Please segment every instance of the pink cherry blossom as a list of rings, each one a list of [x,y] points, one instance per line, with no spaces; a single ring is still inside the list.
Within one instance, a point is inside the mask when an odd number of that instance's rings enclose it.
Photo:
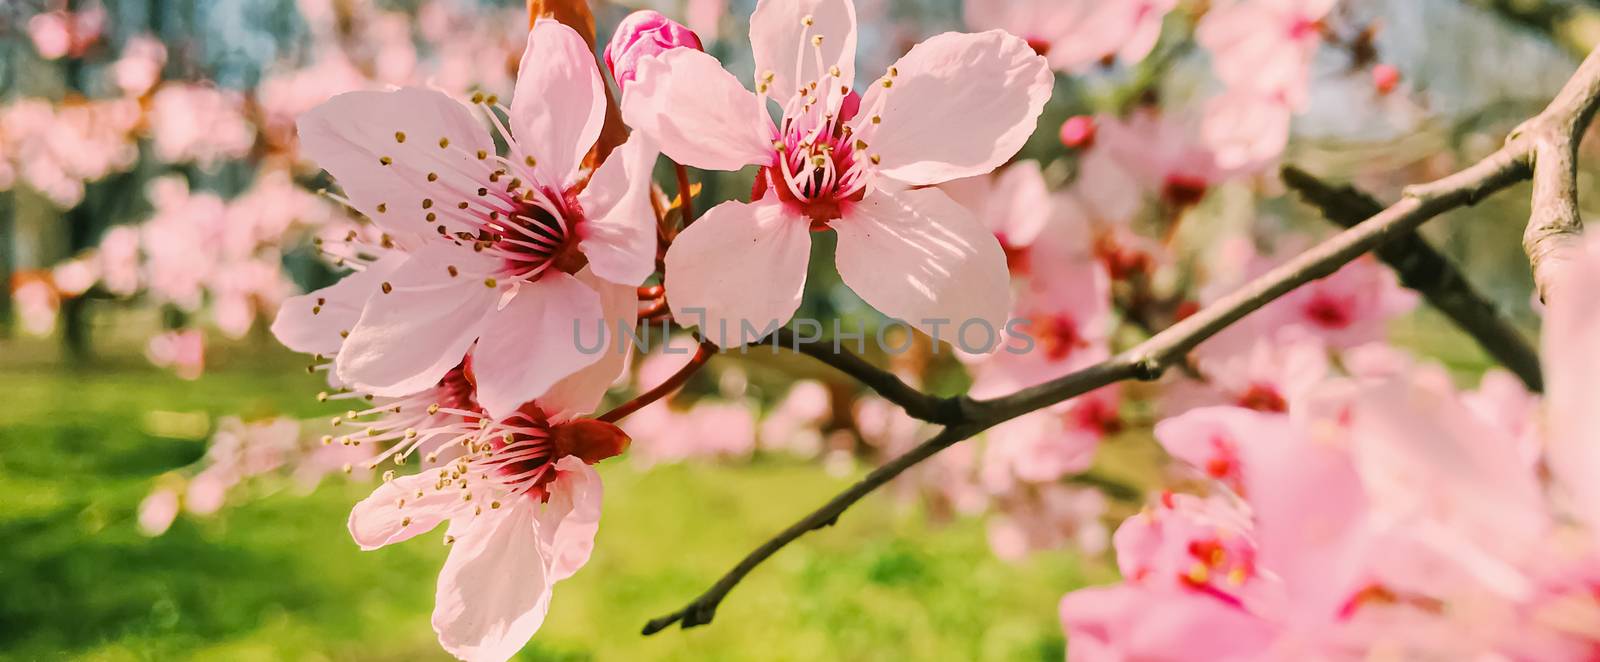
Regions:
[[[1093,67],[1114,57],[1125,65],[1138,64],[1152,51],[1158,40],[1164,16],[1178,4],[1176,0],[1130,0],[1114,2],[1099,2],[1095,0],[1019,0],[1002,2],[979,0],[964,3],[967,26],[977,30],[1002,29],[1023,38],[1057,70],[1070,73],[1084,73]]]
[[[1139,109],[1125,119],[1107,116],[1097,117],[1097,136],[1094,151],[1104,150],[1118,166],[1135,178],[1148,193],[1152,193],[1168,204],[1181,207],[1198,203],[1213,186],[1229,179],[1237,171],[1223,166],[1214,150],[1202,140],[1195,118],[1169,118],[1152,109]]]
[[[336,366],[340,380],[377,395],[400,396],[430,387],[473,350],[479,402],[492,414],[506,415],[571,375],[591,409],[621,369],[624,352],[610,346],[614,328],[633,325],[636,308],[634,288],[654,270],[655,234],[649,199],[649,177],[657,152],[637,135],[592,174],[581,163],[600,133],[605,103],[602,81],[587,47],[576,31],[553,21],[540,21],[530,32],[507,129],[494,106],[484,110],[510,147],[507,156],[496,155],[494,140],[467,107],[441,93],[420,88],[342,94],[301,117],[299,129],[303,150],[338,179],[350,204],[384,231],[379,248],[403,256],[383,278],[364,278],[287,303],[275,326],[280,336],[348,337],[338,347]],[[323,246],[353,268],[372,269],[355,257],[368,246]],[[345,314],[322,317],[320,300],[337,298]]]
[[[112,79],[124,95],[140,97],[153,88],[160,81],[161,71],[167,60],[167,53],[164,43],[155,37],[147,35],[139,35],[130,39],[123,47],[120,55],[112,67]]]
[[[1219,77],[1230,87],[1246,89],[1264,97],[1278,98],[1291,109],[1302,110],[1307,101],[1311,61],[1322,39],[1322,22],[1336,4],[1338,0],[1228,0],[1218,3],[1204,17],[1197,28],[1196,37],[1200,44],[1211,52],[1212,63]]]
[[[694,32],[655,11],[643,10],[632,13],[617,26],[613,38],[604,50],[604,59],[619,87],[625,93],[628,85],[634,81],[638,72],[638,64],[641,59],[659,55],[675,48],[687,48],[703,51],[702,43]]]
[[[141,533],[150,537],[160,536],[168,530],[179,512],[179,498],[176,491],[169,489],[158,489],[145,497],[138,506],[137,519]]]
[[[177,163],[192,161],[209,168],[223,160],[240,158],[254,145],[255,131],[242,113],[240,97],[234,93],[198,85],[169,83],[161,86],[152,97],[149,118],[150,130],[157,156],[166,162]]]
[[[12,294],[23,331],[31,335],[41,337],[49,335],[55,326],[60,303],[60,296],[47,279],[38,277],[23,277],[17,276],[13,282]]]
[[[163,333],[150,338],[146,347],[146,355],[152,364],[170,369],[181,378],[188,380],[198,379],[204,373],[204,335],[198,330],[190,329]]]
[[[1355,260],[1330,276],[1314,281],[1275,301],[1203,344],[1200,349],[1201,356],[1240,354],[1263,338],[1285,340],[1307,335],[1315,336],[1334,349],[1346,349],[1382,340],[1391,321],[1415,308],[1419,297],[1415,292],[1402,287],[1390,269],[1369,255]],[[1231,275],[1213,280],[1201,295],[1202,303],[1208,302],[1238,282],[1267,271],[1276,260],[1265,256],[1255,255],[1248,245],[1236,244],[1232,247],[1245,249],[1244,255],[1235,251],[1234,263],[1244,267]]]
[[[466,426],[447,445],[459,446],[464,453],[442,466],[415,474],[390,478],[352,510],[348,524],[353,537],[363,549],[375,549],[425,533],[448,521],[445,541],[452,547],[440,574],[432,623],[442,646],[457,657],[474,661],[506,661],[525,645],[541,625],[548,610],[553,586],[582,568],[591,554],[600,514],[601,482],[591,464],[623,452],[629,439],[614,426],[590,420],[552,418],[532,402],[508,418]]]
[[[686,0],[685,21],[689,29],[708,43],[717,41],[723,19],[728,15],[729,0]]]
[[[1003,326],[1007,298],[1005,260],[996,240],[942,192],[924,187],[989,172],[1016,154],[1031,132],[1054,84],[1047,64],[1020,39],[998,31],[974,35],[944,34],[914,47],[861,97],[852,91],[857,36],[855,10],[851,0],[761,0],[750,22],[757,75],[752,95],[710,55],[682,48],[640,61],[636,80],[623,96],[624,119],[662,146],[662,151],[683,165],[717,171],[762,166],[754,202],[724,202],[679,234],[666,256],[666,286],[675,319],[698,324],[712,340],[731,345],[744,324],[760,329],[787,322],[800,303],[812,232],[832,228],[838,235],[837,264],[843,281],[877,310],[927,331],[930,322],[981,319],[997,329]],[[783,120],[774,125],[768,113],[769,100],[782,107]]]
[[[812,380],[799,380],[792,385],[784,396],[762,420],[759,430],[759,440],[761,448],[769,450],[780,450],[804,457],[815,457],[821,452],[823,443],[822,429],[833,417],[833,403],[828,387],[822,383]]]
[[[53,60],[68,56],[81,57],[102,36],[107,16],[105,8],[95,3],[84,10],[72,12],[63,11],[43,12],[32,16],[27,23],[27,32],[40,56],[47,60]]]
[[[996,499],[996,512],[990,516],[987,525],[987,535],[990,546],[998,558],[1010,561],[1019,560],[1034,552],[1049,550],[1072,549],[1091,556],[1103,553],[1107,547],[1108,533],[1103,521],[1109,501],[1096,489],[1047,483],[1020,490]]]

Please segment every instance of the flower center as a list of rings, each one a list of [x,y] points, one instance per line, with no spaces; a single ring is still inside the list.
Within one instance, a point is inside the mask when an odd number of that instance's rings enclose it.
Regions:
[[[1244,408],[1262,412],[1282,413],[1288,411],[1288,404],[1285,398],[1271,384],[1253,383],[1237,398],[1237,405]]]
[[[1348,306],[1332,297],[1320,294],[1315,296],[1304,306],[1304,314],[1316,325],[1328,329],[1345,329],[1353,323],[1353,317]]]
[[[773,140],[771,165],[762,168],[752,198],[759,201],[770,187],[782,202],[810,220],[813,231],[825,230],[829,222],[842,218],[851,206],[864,199],[881,158],[870,152],[868,134],[881,124],[883,103],[899,72],[893,69],[878,83],[884,87],[868,115],[871,122],[858,131],[853,121],[862,114],[862,97],[851,89],[839,66],[824,67],[823,34],[812,34],[814,20],[809,16],[802,19],[802,44],[809,41],[812,51],[810,60],[822,73],[818,79],[804,80],[805,58],[797,58],[794,78],[800,86],[784,103],[783,116]],[[763,104],[774,92],[771,87],[776,75],[767,71],[757,83],[757,93]]]

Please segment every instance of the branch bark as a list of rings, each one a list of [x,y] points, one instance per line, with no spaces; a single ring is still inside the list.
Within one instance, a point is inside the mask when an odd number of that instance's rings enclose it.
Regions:
[[[647,623],[643,633],[652,634],[678,622],[686,628],[709,623],[721,601],[749,572],[786,545],[813,530],[830,525],[852,505],[907,470],[952,445],[1003,422],[1116,382],[1132,379],[1154,380],[1206,339],[1303,284],[1330,275],[1349,262],[1387,242],[1414,232],[1421,224],[1449,210],[1473,204],[1491,194],[1534,175],[1533,162],[1538,151],[1543,182],[1534,184],[1535,210],[1528,231],[1536,276],[1549,268],[1549,256],[1576,238],[1575,163],[1576,144],[1600,103],[1600,52],[1599,48],[1589,56],[1551,105],[1509,137],[1505,146],[1475,164],[1440,180],[1406,189],[1402,199],[1130,349],[1103,362],[1049,382],[997,399],[976,402],[964,396],[953,399],[958,416],[933,438],[883,466],[753,551],[706,592],[682,609]],[[888,399],[920,406],[934,396],[898,392],[906,384],[878,383],[897,395]],[[881,379],[869,363],[861,375]]]
[[[1532,212],[1523,239],[1524,248],[1531,261],[1535,282],[1542,297],[1547,296],[1553,273],[1570,258],[1582,232],[1582,221],[1579,213],[1577,185],[1577,151],[1600,102],[1600,48],[1584,59],[1577,73],[1545,111],[1514,130],[1512,141],[1526,143],[1532,148],[1529,157],[1533,172]]]
[[[1417,233],[1409,233],[1381,246],[1376,251],[1377,256],[1394,269],[1403,285],[1418,292],[1434,307],[1452,320],[1490,355],[1515,374],[1533,391],[1542,391],[1543,383],[1540,360],[1536,349],[1490,299],[1479,292],[1452,262]],[[1383,207],[1375,198],[1351,186],[1335,186],[1293,166],[1285,166],[1281,172],[1284,182],[1308,203],[1318,208],[1327,219],[1344,227],[1351,227],[1381,211]]]

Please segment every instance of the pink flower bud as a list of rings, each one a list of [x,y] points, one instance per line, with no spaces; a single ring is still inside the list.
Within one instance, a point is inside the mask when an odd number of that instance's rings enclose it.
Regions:
[[[1372,68],[1371,73],[1374,87],[1378,94],[1385,95],[1393,91],[1398,85],[1401,79],[1401,74],[1397,68],[1388,64],[1378,64]]]
[[[1077,149],[1091,146],[1094,140],[1096,132],[1096,125],[1093,117],[1082,115],[1069,118],[1063,125],[1060,134],[1061,142],[1069,148]]]
[[[631,14],[622,21],[604,52],[604,59],[620,88],[624,88],[635,79],[638,62],[644,58],[661,54],[675,48],[692,48],[696,50],[704,50],[701,41],[693,31],[655,11],[641,10]]]

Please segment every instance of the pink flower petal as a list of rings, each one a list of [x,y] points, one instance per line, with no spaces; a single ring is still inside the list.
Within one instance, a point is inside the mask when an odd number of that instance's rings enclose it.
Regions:
[[[757,79],[770,72],[775,98],[782,100],[796,93],[802,85],[821,80],[827,73],[828,67],[836,66],[842,71],[837,83],[848,88],[853,82],[857,35],[856,14],[853,0],[761,0],[750,20],[750,35]],[[820,61],[810,40],[822,36]],[[808,28],[804,23],[808,18],[812,22]]]
[[[569,577],[586,564],[592,552],[600,518],[603,489],[600,477],[592,467],[576,457],[568,456],[558,461],[556,468],[559,473],[549,488],[551,497],[537,516],[537,530],[544,549],[543,554],[548,564],[547,578],[552,584]]]
[[[805,219],[789,214],[782,204],[770,200],[754,204],[728,202],[712,209],[677,236],[666,256],[665,284],[672,312],[679,323],[700,325],[702,336],[725,346],[739,346],[744,324],[763,331],[771,324],[787,324],[800,304],[810,252],[809,226]]]
[[[691,49],[674,49],[660,56],[640,60],[637,79],[628,87],[623,100],[623,114],[627,124],[650,137],[666,155],[681,164],[701,169],[732,171],[751,165],[768,165],[772,162],[774,129],[770,117],[755,95],[748,91],[710,55]]]
[[[582,329],[592,330],[603,318],[600,297],[592,288],[570,275],[558,272],[544,274],[538,281],[524,285],[504,307],[490,316],[474,354],[473,368],[477,379],[477,400],[494,419],[509,416],[525,403],[541,396],[556,382],[598,361],[607,347],[593,353],[583,351],[593,339],[578,336]]]
[[[870,195],[845,217],[830,224],[838,232],[837,266],[843,281],[869,304],[885,314],[932,334],[936,325],[942,325],[940,338],[954,340],[964,325],[971,326],[965,346],[998,343],[1005,324],[1010,303],[1010,285],[1004,254],[994,236],[976,222],[966,210],[936,188],[896,192],[882,191]],[[986,331],[975,323],[967,324],[974,319],[988,325]],[[994,340],[984,338],[992,331]]]
[[[388,279],[393,291],[373,295],[335,360],[338,379],[379,396],[409,395],[435,385],[449,370],[457,366],[483,326],[484,316],[492,310],[500,293],[476,279],[464,277],[450,279],[444,275],[452,257],[460,257],[454,246],[442,245],[435,250],[426,250],[411,257]],[[463,271],[472,272],[463,263]]]
[[[352,537],[363,550],[374,550],[389,544],[403,541],[432,530],[441,522],[472,507],[474,503],[464,501],[459,490],[435,490],[438,477],[432,470],[424,473],[402,476],[383,483],[366,498],[354,506],[348,518],[348,527]]]
[[[604,84],[587,43],[571,28],[551,19],[539,19],[529,33],[527,45],[521,61],[510,116],[512,130],[521,157],[532,156],[536,162],[536,169],[546,186],[566,186],[578,170],[579,165],[600,134],[604,121],[606,102]]]
[[[465,526],[451,528],[460,532],[439,575],[432,624],[444,649],[459,658],[476,662],[503,662],[517,653],[541,626],[549,607],[551,588],[534,521],[534,502],[518,497],[498,510],[486,510]]]
[[[899,72],[890,89],[875,83],[862,102],[863,114],[854,128],[882,159],[881,174],[911,185],[934,185],[955,179],[988,173],[1014,156],[1031,135],[1054,84],[1049,65],[1021,39],[998,30],[979,34],[941,34],[917,45],[893,67]],[[881,107],[881,125],[871,125],[872,110]]]
[[[1549,431],[1547,465],[1578,516],[1600,537],[1600,459],[1600,435],[1595,434],[1594,415],[1600,408],[1600,308],[1593,303],[1592,294],[1600,284],[1600,241],[1590,237],[1569,263],[1561,263],[1549,288],[1544,328],[1543,349]]]
[[[600,404],[606,392],[625,373],[632,348],[631,343],[619,348],[615,330],[636,328],[638,305],[635,287],[616,284],[597,277],[586,269],[575,277],[599,293],[605,324],[597,333],[594,320],[583,320],[579,336],[584,348],[603,346],[598,360],[555,383],[539,399],[540,407],[553,417],[568,418],[593,412]]]
[[[582,237],[579,247],[589,259],[589,268],[598,276],[615,283],[637,287],[655,271],[656,230],[651,202],[651,175],[659,153],[643,132],[635,132],[596,172],[577,200],[588,218],[578,227]]]
[[[353,205],[385,229],[402,232],[435,232],[418,212],[422,199],[431,197],[441,201],[460,197],[448,185],[461,189],[470,178],[470,190],[489,174],[489,167],[475,158],[476,150],[494,152],[495,146],[487,131],[465,105],[438,91],[421,88],[406,88],[388,92],[352,92],[338,95],[300,116],[298,124],[301,151],[333,176]],[[428,182],[429,172],[441,175],[438,181]],[[447,140],[448,148],[440,148],[440,140]],[[472,173],[481,173],[482,177],[467,177]]]
[[[381,284],[404,260],[399,254],[378,260],[363,271],[351,273],[335,284],[307,294],[289,298],[281,306],[271,328],[275,337],[288,348],[301,353],[331,356],[338,354],[344,340],[342,333],[354,329],[369,298],[379,291]]]

